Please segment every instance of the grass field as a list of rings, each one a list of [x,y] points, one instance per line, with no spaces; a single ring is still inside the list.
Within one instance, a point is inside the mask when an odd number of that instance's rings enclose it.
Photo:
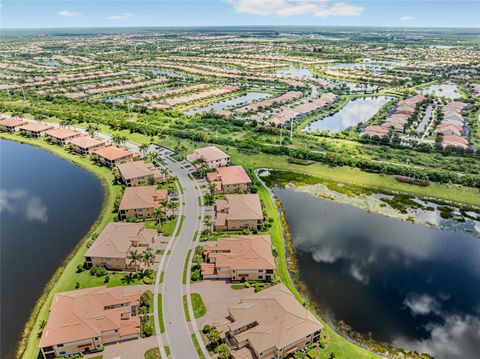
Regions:
[[[94,223],[86,237],[79,243],[65,260],[64,264],[58,268],[50,281],[45,288],[47,288],[38,301],[33,310],[24,332],[24,340],[20,343],[19,352],[24,359],[36,358],[38,351],[38,346],[39,338],[36,336],[39,331],[39,325],[42,320],[47,320],[50,306],[55,293],[74,289],[77,275],[76,270],[78,264],[83,264],[84,260],[84,254],[88,248],[84,245],[93,232],[99,233],[114,217],[113,210],[115,197],[120,191],[120,186],[114,186],[112,183],[113,177],[111,171],[107,168],[94,165],[88,158],[75,155],[69,153],[59,146],[51,145],[42,139],[30,139],[14,134],[1,133],[0,138],[12,140],[40,147],[94,173],[101,181],[105,191],[105,198],[101,213],[97,222]],[[115,285],[114,281],[111,285]]]
[[[162,294],[158,294],[158,309],[159,319],[160,333],[164,333],[165,329],[163,318],[162,298]]]
[[[205,315],[206,313],[206,308],[203,301],[202,297],[197,293],[191,293],[191,298],[195,319],[197,319]],[[183,301],[185,314],[187,321],[191,320],[188,309],[187,301],[187,297],[185,294],[183,297]]]

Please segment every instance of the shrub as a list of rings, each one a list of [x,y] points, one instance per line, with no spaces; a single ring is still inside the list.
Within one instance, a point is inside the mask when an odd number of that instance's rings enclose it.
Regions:
[[[75,289],[79,289],[80,287],[80,283],[78,282],[76,282],[75,287]]]
[[[79,273],[83,272],[84,270],[84,266],[82,264],[78,264],[76,268],[77,268],[76,272]]]
[[[196,281],[200,280],[201,276],[200,274],[200,270],[197,269],[195,270],[191,273],[191,279],[192,281]]]
[[[250,284],[247,280],[244,284],[245,287],[248,288],[250,287]]]
[[[110,278],[109,275],[106,275],[104,281],[104,283],[109,283],[110,282]]]
[[[149,324],[148,326],[144,326],[143,329],[143,336],[145,337],[149,337],[153,335],[153,329]]]
[[[143,292],[140,298],[140,306],[144,306],[148,308],[153,301],[153,295],[151,291],[147,290],[148,291]]]
[[[212,329],[210,325],[206,324],[205,324],[202,329],[203,334],[207,334]]]

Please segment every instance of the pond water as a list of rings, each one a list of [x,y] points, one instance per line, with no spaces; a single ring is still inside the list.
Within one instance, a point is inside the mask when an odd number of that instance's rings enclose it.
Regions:
[[[334,82],[337,83],[340,87],[342,86],[346,86],[350,91],[355,92],[360,92],[371,91],[375,90],[379,88],[379,86],[375,85],[360,83],[351,82],[339,81]]]
[[[287,69],[281,69],[273,71],[277,74],[282,75],[286,75],[294,77],[300,77],[313,78],[313,73],[307,68],[291,68]]]
[[[57,61],[51,60],[53,61],[46,61],[38,62],[38,64],[46,66],[57,67],[59,66],[59,63]]]
[[[459,93],[457,85],[452,83],[444,83],[446,84],[434,85],[433,85],[429,87],[422,90],[421,93],[424,94],[437,95],[435,96],[444,97],[442,96],[452,99],[456,99],[460,98],[460,93]]]
[[[88,231],[97,218],[101,210],[104,194],[102,185],[94,175],[48,152],[35,147],[4,140],[0,140],[0,178],[1,280],[1,358],[14,358],[16,346],[24,326],[35,303],[42,293],[44,286],[69,253]]]
[[[139,71],[146,71],[164,75],[175,78],[187,79],[191,79],[194,77],[190,76],[189,76],[176,72],[167,69],[151,68],[130,68],[130,70]]]
[[[248,92],[243,95],[237,97],[229,98],[204,106],[199,107],[195,107],[184,112],[184,113],[188,114],[192,114],[211,111],[216,111],[226,109],[230,107],[235,107],[252,103],[252,102],[261,100],[272,97],[272,94],[268,93],[260,92]]]
[[[290,188],[275,188],[274,192],[281,201],[288,221],[299,269],[299,279],[307,286],[311,301],[315,303],[333,319],[343,321],[362,334],[372,333],[373,338],[395,344],[404,348],[429,353],[440,359],[477,359],[480,349],[480,239],[467,233],[440,230],[371,213],[361,209],[327,200]]]
[[[349,127],[354,126],[361,122],[365,122],[377,113],[383,105],[391,99],[390,97],[380,96],[382,97],[376,97],[358,98],[351,101],[344,107],[340,110],[332,115],[319,119],[311,123],[304,131],[313,132],[320,130],[328,130],[332,132],[339,132]]]

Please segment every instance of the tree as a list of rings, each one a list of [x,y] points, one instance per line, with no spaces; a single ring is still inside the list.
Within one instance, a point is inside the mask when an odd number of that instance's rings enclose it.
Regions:
[[[216,184],[212,182],[211,181],[208,185],[208,189],[210,194],[210,196],[214,197],[216,190]]]
[[[150,268],[150,266],[154,264],[155,260],[155,256],[153,252],[149,249],[145,251],[142,256],[142,262],[148,267],[146,268]]]
[[[214,349],[214,351],[217,355],[218,353],[218,358],[222,359],[226,359],[230,358],[230,348],[226,343],[222,343]]]
[[[135,281],[136,277],[133,273],[126,273],[121,279],[121,281],[127,284],[129,284]]]
[[[140,152],[142,153],[142,157],[145,158],[146,158],[146,156],[148,149],[148,145],[146,144],[141,144],[139,147]]]
[[[165,217],[165,212],[163,208],[159,206],[155,209],[154,216],[157,222],[157,223],[162,224],[163,220]]]
[[[205,231],[206,230],[208,235],[211,235],[212,231],[212,227],[213,223],[212,217],[209,215],[205,215],[203,223],[205,227]]]
[[[95,137],[99,129],[97,125],[90,123],[89,123],[86,128],[86,131],[89,136],[93,138],[94,137]]]
[[[113,134],[111,137],[112,142],[117,145],[120,145],[121,141],[121,136],[117,134]]]
[[[211,329],[209,333],[207,335],[207,339],[208,337],[209,341],[213,343],[213,344],[217,344],[220,340],[220,334],[217,329]]]
[[[151,291],[147,290],[148,291],[143,292],[140,298],[140,303],[141,307],[146,307],[148,308],[153,301],[153,295]]]
[[[132,250],[134,251],[130,251],[126,258],[130,260],[129,266],[133,264],[135,268],[135,270],[138,270],[138,262],[141,260],[142,256],[136,251],[138,250]]]
[[[206,161],[203,157],[199,157],[199,158],[193,161],[192,164],[196,166],[197,170],[198,173],[200,177],[204,177],[208,168]]]

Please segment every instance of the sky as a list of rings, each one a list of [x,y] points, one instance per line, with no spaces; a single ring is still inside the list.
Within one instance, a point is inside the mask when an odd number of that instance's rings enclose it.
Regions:
[[[416,0],[292,0],[95,0],[0,0],[0,28],[52,28],[75,27],[127,27],[150,26],[238,26],[271,25],[304,26],[377,26],[408,27],[480,27],[480,0]]]

